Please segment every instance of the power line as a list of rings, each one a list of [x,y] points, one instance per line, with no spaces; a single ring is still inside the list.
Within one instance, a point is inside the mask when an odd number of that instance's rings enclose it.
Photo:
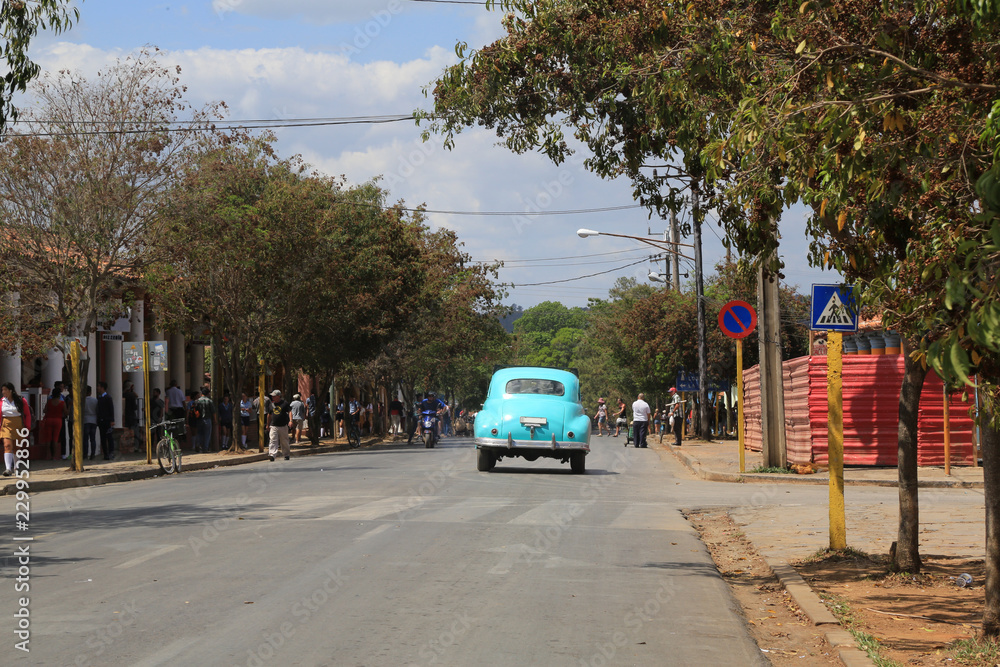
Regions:
[[[455,211],[424,209],[399,208],[399,210],[410,211],[418,211],[426,213],[477,216],[537,216],[570,215],[596,213],[610,212],[642,208],[641,204],[619,206],[568,210],[540,211],[527,211]]]
[[[614,272],[632,266],[646,262],[648,260],[644,259],[628,264],[604,271],[566,279],[534,283],[520,284],[511,284],[510,287],[525,287],[563,283],[570,282],[596,276]]]
[[[240,130],[304,127],[312,127],[367,124],[384,124],[414,120],[413,114],[406,115],[358,117],[305,120],[252,121],[248,123],[241,121],[177,121],[189,126],[172,126],[172,122],[140,129],[82,130],[59,132],[9,132],[7,137],[60,137],[83,136],[114,135],[152,133],[203,132],[224,129],[228,130],[241,129]],[[55,124],[55,121],[18,121],[26,124],[33,123],[42,124]],[[87,121],[76,121],[80,124],[100,124]]]
[[[540,268],[560,267],[579,266],[588,266],[598,264],[602,264],[618,262],[621,258],[616,259],[600,260],[595,261],[585,262],[560,263],[540,264],[535,264],[523,266],[507,266],[505,263],[501,270],[505,269],[516,270],[532,270]],[[650,256],[645,259],[651,259]]]
[[[511,260],[492,259],[490,260],[471,260],[477,263],[493,263],[499,261],[503,261],[505,265],[509,262],[551,261],[586,258],[636,252],[644,250],[641,248],[632,249],[590,254],[559,257],[530,258]]]

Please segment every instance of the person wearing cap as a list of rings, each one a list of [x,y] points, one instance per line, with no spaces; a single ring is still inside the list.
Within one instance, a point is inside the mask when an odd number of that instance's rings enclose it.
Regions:
[[[637,399],[632,406],[635,443],[635,448],[647,448],[647,438],[650,415],[650,406],[645,402],[643,393],[639,393]]]
[[[271,407],[267,415],[267,425],[269,437],[268,459],[273,462],[280,451],[286,461],[290,459],[289,437],[290,407],[282,399],[282,392],[276,389],[271,392]]]
[[[675,387],[671,387],[669,391],[672,395],[672,398],[669,410],[670,418],[670,424],[675,437],[675,446],[679,447],[682,444],[681,439],[682,427],[684,418],[683,409],[683,402]]]
[[[610,435],[610,426],[607,425],[607,411],[606,402],[604,398],[598,398],[597,416],[597,420],[599,432],[599,435],[603,435],[603,429],[607,426],[608,430],[608,435]]]
[[[305,404],[301,400],[301,394],[297,393],[292,396],[292,401],[289,406],[291,422],[289,431],[292,438],[292,443],[297,444],[300,440],[302,436],[303,426],[305,422]]]

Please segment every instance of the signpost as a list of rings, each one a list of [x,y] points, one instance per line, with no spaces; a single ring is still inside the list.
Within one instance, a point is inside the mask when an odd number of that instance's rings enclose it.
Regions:
[[[744,408],[744,393],[742,372],[743,368],[742,353],[742,339],[752,333],[757,323],[757,314],[754,308],[747,303],[742,301],[735,300],[727,303],[719,312],[718,320],[720,328],[725,335],[736,340],[737,369],[738,444],[739,450],[740,473],[745,472],[745,439]]]
[[[812,285],[811,330],[828,331],[827,349],[828,381],[828,449],[829,475],[829,529],[831,549],[846,549],[846,528],[843,467],[843,407],[842,384],[842,331],[857,331],[857,309],[853,294],[853,285]]]

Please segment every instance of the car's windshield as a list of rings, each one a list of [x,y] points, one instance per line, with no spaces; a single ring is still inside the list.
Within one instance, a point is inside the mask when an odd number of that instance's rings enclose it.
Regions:
[[[538,379],[515,379],[507,382],[505,389],[505,393],[510,394],[534,394],[558,396],[563,396],[566,392],[563,383],[554,380]]]

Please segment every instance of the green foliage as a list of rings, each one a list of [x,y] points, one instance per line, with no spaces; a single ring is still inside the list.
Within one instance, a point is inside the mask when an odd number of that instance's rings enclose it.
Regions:
[[[569,308],[558,302],[546,301],[524,311],[523,315],[513,325],[515,333],[542,333],[547,334],[551,337],[556,335],[559,330],[567,328],[574,329],[583,329],[587,313],[581,308]]]
[[[14,93],[25,92],[30,81],[39,74],[39,66],[28,57],[30,43],[40,30],[51,30],[55,35],[68,30],[79,18],[79,10],[64,0],[33,0],[29,1],[4,1],[0,7],[0,24],[4,38],[0,45],[0,58],[4,63],[5,74],[0,80],[0,132],[5,128],[9,120],[18,120],[18,111],[11,103]]]
[[[785,468],[772,466],[762,466],[762,465],[754,468],[747,472],[754,474],[760,473],[773,474],[792,474],[795,472],[789,468]]]

